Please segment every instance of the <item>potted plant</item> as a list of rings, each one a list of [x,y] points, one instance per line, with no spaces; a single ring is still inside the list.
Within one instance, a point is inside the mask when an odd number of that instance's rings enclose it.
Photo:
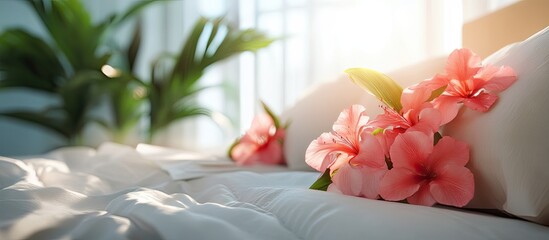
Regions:
[[[87,124],[96,120],[90,113],[91,109],[95,107],[100,99],[103,84],[108,82],[106,76],[101,72],[101,68],[107,64],[115,50],[110,48],[113,34],[117,28],[146,6],[154,1],[150,0],[142,1],[135,4],[122,13],[115,14],[96,24],[92,23],[90,15],[79,0],[49,1],[40,1],[26,0],[37,15],[46,29],[51,41],[38,37],[22,29],[10,29],[0,34],[0,89],[15,88],[24,88],[34,91],[44,92],[57,99],[57,103],[40,111],[22,110],[7,111],[1,112],[0,116],[5,116],[39,125],[56,133],[65,138],[69,145],[82,144],[82,133]]]
[[[81,145],[83,129],[90,123],[99,123],[110,133],[112,140],[123,143],[139,121],[144,118],[148,119],[148,141],[152,141],[154,135],[174,122],[189,117],[200,115],[209,115],[211,111],[196,104],[195,95],[208,87],[200,86],[199,80],[209,66],[242,52],[247,51],[255,51],[269,45],[274,40],[252,29],[240,30],[235,28],[222,18],[207,19],[203,18],[198,19],[178,54],[165,53],[152,63],[150,79],[141,79],[135,75],[135,62],[140,48],[141,36],[141,23],[137,22],[130,43],[127,47],[116,46],[111,40],[115,29],[153,1],[140,1],[121,14],[114,14],[98,24],[93,24],[89,15],[79,0],[53,1],[40,1],[26,0],[46,27],[53,44],[22,29],[9,29],[0,36],[0,89],[21,87],[35,91],[45,92],[58,99],[57,104],[39,111],[20,110],[0,112],[0,116],[5,116],[40,125],[64,137],[69,145]],[[106,98],[111,114],[96,116],[91,112]],[[122,61],[111,66],[112,58],[116,54],[122,56]],[[157,71],[163,64],[172,61],[168,71]]]

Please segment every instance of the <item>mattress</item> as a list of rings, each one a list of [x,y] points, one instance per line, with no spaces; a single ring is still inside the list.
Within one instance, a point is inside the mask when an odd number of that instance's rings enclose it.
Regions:
[[[136,149],[114,144],[106,144],[96,150],[88,148],[66,148],[38,158],[17,159],[0,158],[0,239],[259,239],[549,239],[549,227],[517,219],[446,207],[426,207],[399,203],[365,199],[308,189],[309,185],[318,177],[318,173],[294,171],[279,167],[241,168],[224,159],[176,152],[147,146]]]

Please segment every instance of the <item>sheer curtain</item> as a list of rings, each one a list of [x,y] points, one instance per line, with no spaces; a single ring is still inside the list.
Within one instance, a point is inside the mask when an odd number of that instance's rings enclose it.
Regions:
[[[471,20],[517,0],[390,0],[383,1],[369,0],[240,0],[239,14],[241,27],[254,27],[281,39],[267,49],[261,51],[256,55],[246,55],[241,57],[240,95],[240,130],[247,129],[253,116],[258,110],[258,101],[263,100],[279,113],[293,104],[308,87],[315,84],[336,79],[347,67],[367,67],[383,71],[387,71],[433,57],[442,56],[461,46],[461,28],[464,20]]]
[[[250,123],[251,118],[257,110],[257,102],[261,99],[271,106],[278,113],[292,105],[307,88],[317,83],[336,79],[348,67],[368,67],[382,71],[386,71],[429,58],[447,53],[461,45],[462,1],[406,0],[389,0],[385,1],[363,0],[273,0],[269,1],[253,0],[240,0],[240,22],[242,27],[255,27],[281,39],[265,50],[260,51],[256,56],[242,56],[241,61],[240,95],[241,129],[245,129]]]

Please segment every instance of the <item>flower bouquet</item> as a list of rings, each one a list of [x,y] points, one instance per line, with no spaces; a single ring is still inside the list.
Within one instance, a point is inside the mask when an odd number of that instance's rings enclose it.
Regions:
[[[497,94],[506,89],[516,80],[516,75],[510,67],[483,66],[481,59],[468,49],[458,49],[450,54],[444,74],[438,74],[431,78],[404,89],[386,75],[370,69],[358,68],[348,69],[346,72],[354,82],[379,99],[383,104],[384,113],[370,119],[362,105],[354,105],[342,111],[334,124],[331,132],[321,134],[317,139],[312,141],[306,152],[306,163],[323,174],[310,188],[315,189],[374,199],[380,198],[391,201],[406,201],[412,204],[431,206],[436,203],[460,207],[465,206],[474,196],[474,176],[466,166],[469,160],[469,149],[468,145],[449,136],[442,136],[440,132],[441,127],[453,120],[457,115],[460,107],[464,106],[480,112],[487,112],[495,104],[498,98]]]

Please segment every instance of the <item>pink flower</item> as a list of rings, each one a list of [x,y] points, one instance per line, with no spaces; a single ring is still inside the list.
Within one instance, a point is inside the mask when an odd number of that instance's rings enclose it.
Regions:
[[[464,206],[472,199],[474,192],[474,183],[473,174],[465,166],[469,159],[469,148],[465,143],[457,141],[449,137],[444,137],[433,147],[433,137],[420,132],[410,131],[397,136],[390,150],[393,168],[387,172],[381,180],[379,191],[380,195],[386,200],[397,201],[407,199],[409,203],[430,206],[437,202],[442,204],[460,207]]]
[[[372,127],[385,129],[384,134],[379,134],[378,138],[381,138],[385,145],[383,146],[386,150],[386,154],[388,155],[388,151],[396,136],[409,130],[412,131],[420,131],[426,134],[431,134],[439,130],[441,121],[441,117],[439,112],[431,103],[427,102],[431,94],[430,90],[423,88],[406,88],[403,92],[401,98],[402,110],[398,112],[390,108],[384,108],[384,113],[377,116],[369,125]]]
[[[364,106],[358,105],[352,105],[351,107],[342,111],[333,126],[333,131],[328,133],[323,133],[315,140],[313,140],[307,149],[305,159],[306,163],[313,168],[323,173],[329,167],[332,171],[338,169],[342,164],[346,163],[358,154],[360,147],[360,135],[368,123],[369,117],[366,115]]]
[[[284,164],[284,159],[282,145],[285,136],[285,132],[284,128],[276,128],[273,119],[267,114],[260,114],[253,119],[251,128],[246,133],[231,150],[230,153],[231,158],[235,160],[238,165],[249,165],[257,163],[272,164]]]
[[[373,199],[379,198],[379,184],[381,179],[388,170],[385,161],[385,157],[380,144],[376,138],[369,132],[363,132],[358,154],[351,159],[350,159],[348,163],[342,165],[332,177],[332,184],[328,187],[328,191],[336,192],[340,192],[347,195],[358,196]]]
[[[339,116],[333,127],[333,132],[328,133],[324,133],[310,144],[306,152],[306,162],[312,167],[324,173],[328,167],[332,174],[332,182],[327,191],[332,191],[341,192],[348,195],[359,196],[375,199],[379,197],[378,190],[379,182],[381,178],[387,170],[383,149],[377,138],[372,135],[370,131],[365,131],[368,127],[368,118],[365,113],[365,108],[360,105],[354,105],[349,108],[344,110]]]
[[[434,90],[446,86],[446,88],[441,96],[437,97],[433,102],[436,108],[440,110],[442,114],[442,124],[446,124],[455,118],[459,109],[458,103],[462,103],[466,106],[474,110],[484,112],[488,111],[498,98],[496,94],[506,89],[516,81],[516,73],[509,67],[482,66],[481,59],[470,50],[465,48],[455,50],[450,55],[446,67],[446,74],[442,75],[437,75],[429,80],[423,82],[418,86]]]

